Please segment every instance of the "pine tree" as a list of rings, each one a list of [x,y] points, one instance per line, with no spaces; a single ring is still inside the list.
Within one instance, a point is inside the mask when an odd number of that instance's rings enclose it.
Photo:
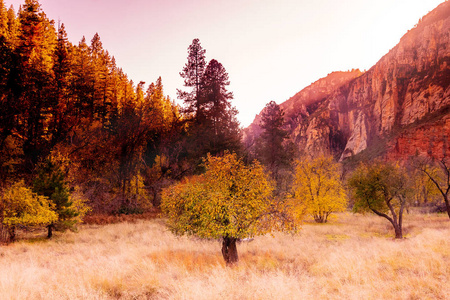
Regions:
[[[5,182],[8,177],[17,175],[17,170],[14,168],[21,163],[21,159],[18,158],[21,154],[22,149],[18,137],[11,134],[18,126],[18,124],[16,116],[20,114],[20,104],[18,97],[20,90],[18,74],[19,67],[17,54],[15,50],[15,43],[12,42],[17,40],[18,26],[18,22],[12,7],[7,11],[2,0],[0,2],[0,183]]]
[[[77,118],[84,117],[92,119],[94,114],[94,111],[92,103],[93,93],[93,69],[89,54],[89,49],[84,36],[74,51],[73,79],[71,83],[71,92],[73,93],[75,109],[75,114]]]
[[[182,72],[180,72],[180,76],[184,79],[184,86],[193,89],[190,92],[178,90],[178,98],[184,101],[185,105],[185,113],[193,117],[197,121],[201,118],[202,114],[200,98],[202,79],[206,64],[205,55],[206,50],[202,48],[199,39],[194,39],[188,49],[188,61],[183,68]]]
[[[73,107],[73,102],[70,93],[70,87],[72,63],[69,51],[72,45],[68,42],[64,24],[60,24],[58,31],[58,38],[56,48],[54,54],[54,61],[53,70],[54,76],[52,112],[52,120],[50,128],[51,136],[51,145],[52,147],[64,139],[74,125],[73,118],[70,117],[74,114]]]
[[[92,68],[93,74],[91,83],[93,92],[92,97],[92,103],[96,118],[101,119],[104,124],[108,117],[108,110],[110,103],[111,88],[109,84],[110,78],[111,59],[108,52],[104,50],[98,33],[96,33],[91,41],[91,46],[89,47],[89,51],[93,69]]]
[[[53,229],[55,229],[57,225],[64,225],[64,221],[68,221],[72,218],[77,216],[78,212],[71,207],[72,203],[70,200],[69,190],[65,178],[64,173],[51,161],[48,159],[39,165],[38,174],[33,183],[33,192],[46,197],[54,204],[54,211],[58,216],[58,220],[50,223],[47,227],[48,231],[47,237],[51,238],[53,233]]]
[[[13,7],[12,4],[9,9],[7,11],[7,15],[8,35],[8,41],[11,45],[12,49],[16,47],[18,43],[19,29],[20,24]]]
[[[7,36],[8,34],[8,17],[6,8],[3,0],[0,0],[0,36]]]
[[[37,0],[26,0],[19,13],[20,31],[18,45],[16,49],[18,60],[18,79],[19,91],[18,96],[20,103],[21,117],[20,124],[24,124],[20,133],[25,137],[23,149],[30,165],[36,164],[40,157],[47,155],[49,151],[48,140],[48,133],[46,129],[49,125],[49,116],[51,113],[51,95],[53,78],[53,55],[56,44],[56,33],[53,25],[42,11]]]
[[[202,79],[201,100],[202,104],[201,106],[205,115],[205,120],[201,127],[202,132],[207,135],[202,137],[209,142],[205,150],[214,155],[222,152],[225,150],[236,151],[240,151],[240,134],[239,123],[236,118],[237,112],[236,108],[232,106],[231,101],[233,94],[226,89],[230,83],[228,74],[221,63],[214,59],[209,62]]]
[[[269,170],[277,183],[277,188],[280,188],[281,182],[280,172],[284,169],[288,169],[292,166],[293,158],[293,153],[292,148],[287,142],[288,136],[288,132],[283,128],[284,124],[284,112],[280,107],[280,106],[273,101],[272,101],[267,104],[262,113],[261,121],[260,125],[263,131],[256,144],[256,151],[257,157]]]

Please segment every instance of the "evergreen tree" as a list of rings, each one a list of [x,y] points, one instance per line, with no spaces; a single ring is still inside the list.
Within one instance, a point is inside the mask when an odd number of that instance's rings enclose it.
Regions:
[[[73,114],[73,102],[70,96],[70,92],[69,87],[71,79],[71,73],[72,65],[71,58],[69,53],[71,46],[67,39],[67,35],[64,24],[60,24],[58,31],[58,38],[56,48],[54,54],[54,63],[53,67],[54,79],[53,89],[52,118],[50,129],[51,135],[51,145],[52,147],[65,138],[74,124],[73,119],[69,117]]]
[[[92,119],[94,114],[92,102],[93,94],[93,72],[92,65],[89,54],[89,49],[84,36],[74,51],[73,77],[71,84],[71,91],[73,94],[75,110],[74,114],[77,118],[84,117]]]
[[[47,238],[51,238],[53,234],[53,230],[57,227],[64,228],[72,224],[69,224],[70,220],[78,215],[78,212],[72,207],[72,203],[70,200],[69,190],[66,182],[64,174],[60,168],[50,160],[48,159],[39,165],[38,174],[33,183],[33,192],[46,197],[54,204],[54,210],[58,217],[57,221],[52,222],[47,226],[48,230]]]
[[[221,63],[214,59],[209,62],[202,79],[201,99],[202,105],[205,115],[205,119],[201,127],[202,134],[202,138],[208,142],[205,150],[213,155],[223,152],[225,150],[239,152],[241,147],[240,142],[240,134],[239,123],[236,118],[237,112],[236,108],[232,106],[231,101],[233,94],[227,91],[227,86],[230,84],[228,74]]]
[[[193,89],[190,92],[178,90],[178,98],[184,101],[185,105],[185,113],[188,115],[193,116],[196,121],[198,121],[202,114],[201,108],[200,97],[202,79],[206,64],[205,55],[206,50],[202,48],[199,39],[194,39],[188,49],[188,61],[183,68],[182,72],[180,72],[180,76],[184,79],[184,86]]]
[[[104,123],[108,117],[108,111],[110,104],[111,87],[109,86],[110,78],[111,59],[108,52],[104,50],[98,33],[96,33],[91,41],[91,46],[89,47],[89,51],[92,64],[92,69],[93,73],[92,80],[92,88],[93,92],[92,97],[92,104],[94,111],[95,117]]]
[[[18,18],[17,18],[14,10],[12,4],[9,9],[8,8],[7,13],[8,35],[7,33],[8,41],[14,49],[17,45],[18,41],[19,30],[19,26],[20,26]]]
[[[269,170],[277,183],[277,188],[280,188],[282,180],[281,171],[290,169],[293,161],[293,149],[291,144],[287,142],[288,138],[288,132],[283,128],[284,124],[284,111],[273,100],[267,104],[262,113],[260,125],[263,131],[256,144],[256,151],[257,157]]]
[[[17,68],[19,73],[18,80],[19,90],[17,95],[21,112],[20,121],[18,122],[21,126],[19,133],[25,137],[23,149],[30,169],[36,164],[40,157],[44,157],[49,153],[48,136],[49,119],[48,117],[51,113],[51,96],[53,76],[53,55],[56,44],[56,33],[53,24],[48,19],[36,0],[26,0],[19,13],[20,31],[18,45],[16,49],[18,60]]]
[[[7,10],[6,8],[3,0],[0,0],[0,36],[7,36],[8,34],[8,19]]]

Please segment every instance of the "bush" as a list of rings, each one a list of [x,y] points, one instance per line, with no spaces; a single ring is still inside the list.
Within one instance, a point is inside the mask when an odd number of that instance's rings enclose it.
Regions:
[[[16,226],[21,225],[25,226],[48,225],[58,220],[58,215],[54,210],[55,206],[47,197],[38,195],[34,193],[25,185],[23,181],[19,181],[3,191],[0,197],[1,223],[5,228],[8,233],[8,239],[6,242],[15,240],[15,232]]]

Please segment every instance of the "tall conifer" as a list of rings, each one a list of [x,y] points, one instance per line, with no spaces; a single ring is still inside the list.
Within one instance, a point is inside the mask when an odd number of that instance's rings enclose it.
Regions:
[[[205,119],[203,131],[210,136],[204,137],[209,141],[208,150],[212,154],[220,153],[225,150],[236,151],[240,151],[240,134],[239,123],[236,118],[237,112],[236,108],[232,106],[231,101],[233,94],[226,89],[230,83],[228,74],[221,63],[214,59],[209,62],[204,73],[202,80],[201,100],[203,109],[205,113]]]
[[[280,172],[284,169],[289,169],[292,165],[293,157],[293,153],[291,145],[287,141],[289,135],[287,131],[283,128],[284,124],[284,111],[273,100],[267,104],[262,113],[261,121],[260,125],[263,131],[256,144],[256,151],[257,157],[269,170],[277,183],[277,189],[279,189],[281,184],[281,179]]]
[[[199,39],[194,39],[188,49],[188,61],[183,68],[182,72],[180,72],[180,76],[184,79],[184,86],[193,89],[190,91],[186,91],[178,90],[178,98],[184,101],[186,106],[185,113],[194,117],[197,122],[202,114],[200,101],[201,83],[206,64],[205,55],[206,50],[202,48]]]

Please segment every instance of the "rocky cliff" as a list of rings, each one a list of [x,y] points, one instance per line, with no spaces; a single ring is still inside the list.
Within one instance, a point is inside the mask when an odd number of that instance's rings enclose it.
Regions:
[[[347,72],[337,72],[317,81],[280,105],[285,110],[286,126],[299,150],[311,155],[323,152],[330,152],[342,160],[359,154],[372,158],[378,156],[393,158],[405,158],[418,152],[442,156],[444,152],[450,155],[448,139],[450,132],[450,14],[450,2],[444,2],[431,12],[422,18],[416,26],[403,36],[398,44],[369,70],[362,74],[358,69]],[[260,132],[259,124],[260,120],[258,115],[243,135],[249,145]]]

